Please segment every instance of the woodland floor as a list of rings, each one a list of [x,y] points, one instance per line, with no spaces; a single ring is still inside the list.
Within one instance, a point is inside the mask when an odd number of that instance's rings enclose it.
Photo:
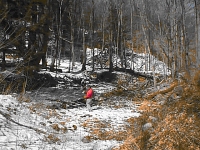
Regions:
[[[93,105],[93,112],[88,112],[84,104],[79,105],[76,100],[83,97],[83,94],[80,86],[75,86],[73,87],[64,88],[58,87],[42,88],[29,92],[28,90],[22,98],[17,94],[15,94],[11,97],[1,97],[1,103],[2,101],[0,120],[1,125],[0,132],[0,149],[14,149],[18,150],[23,149],[41,149],[48,150],[52,149],[67,150],[74,149],[72,150],[106,149],[113,148],[122,142],[122,137],[111,137],[113,132],[125,132],[126,120],[131,117],[137,117],[141,114],[137,110],[138,105],[129,100],[124,97],[119,97],[117,96],[99,101]],[[103,93],[111,91],[115,86],[111,84],[100,83],[92,85],[97,95],[101,95]],[[100,135],[106,131],[108,135]],[[104,145],[101,144],[103,141]]]
[[[5,95],[0,95],[1,104],[0,105],[0,150],[20,150],[24,149],[37,150],[113,150],[163,149],[200,150],[200,138],[199,125],[200,121],[199,88],[198,82],[192,82],[195,84],[188,84],[186,79],[173,80],[169,78],[168,80],[161,80],[157,85],[156,90],[152,85],[152,81],[140,76],[132,78],[121,74],[116,83],[102,82],[91,84],[98,98],[93,105],[93,109],[90,113],[86,108],[84,103],[77,101],[84,96],[80,85],[65,86],[62,83],[55,87],[42,87],[36,90],[26,91],[24,95],[17,94]]]

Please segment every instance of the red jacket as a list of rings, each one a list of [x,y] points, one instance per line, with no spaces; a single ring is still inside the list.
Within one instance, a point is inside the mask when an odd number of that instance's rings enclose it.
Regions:
[[[88,99],[92,98],[93,96],[93,91],[91,87],[87,92],[85,98]]]

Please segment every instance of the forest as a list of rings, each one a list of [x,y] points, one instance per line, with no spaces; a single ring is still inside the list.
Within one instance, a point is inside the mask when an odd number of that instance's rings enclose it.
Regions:
[[[159,149],[180,150],[200,150],[199,128],[200,118],[200,68],[200,0],[194,0],[0,0],[0,112],[0,148],[8,147],[17,149],[26,149],[37,145],[39,149],[68,149],[84,149],[105,150],[109,149],[116,150],[155,150]],[[81,95],[81,82],[83,78],[83,73],[97,92],[97,97],[94,112],[88,113],[83,106],[74,105],[77,101],[77,97]],[[70,140],[75,136],[80,137],[79,143],[74,147]],[[7,130],[7,123],[17,126],[17,132]],[[3,137],[12,137],[11,134],[17,135],[18,139],[14,143]],[[32,137],[24,136],[26,132],[33,135],[37,144],[30,143]],[[103,148],[101,142],[109,142],[108,146]],[[72,138],[62,138],[65,134]],[[121,118],[124,123],[120,125]]]
[[[5,70],[6,65],[5,56],[10,55],[16,58],[20,58],[20,62],[16,64],[16,71],[29,73],[42,67],[47,67],[46,56],[51,57],[53,61],[49,67],[51,71],[55,71],[55,67],[59,65],[61,58],[70,59],[69,70],[73,69],[74,63],[77,59],[82,62],[82,70],[86,70],[86,48],[90,48],[94,52],[95,47],[102,50],[94,57],[92,62],[93,72],[95,69],[95,62],[100,64],[101,68],[109,68],[109,71],[113,71],[117,63],[123,68],[129,68],[134,70],[134,66],[127,65],[126,54],[127,49],[132,50],[131,56],[131,60],[134,64],[134,52],[151,54],[166,63],[171,70],[173,78],[178,72],[187,71],[198,68],[200,60],[199,41],[200,30],[199,23],[199,14],[200,16],[199,3],[197,0],[167,0],[163,1],[157,0],[152,1],[146,0],[131,0],[127,1],[119,0],[89,0],[85,1],[81,0],[24,0],[1,0],[1,18],[0,22],[1,38],[1,44],[0,48],[2,55],[1,70]],[[120,58],[119,62],[114,62],[112,58],[114,54]],[[148,60],[146,66],[146,70],[151,70],[152,66],[148,65]],[[106,61],[102,58],[105,53],[108,55]],[[42,59],[42,66],[38,65]],[[103,65],[104,60],[107,66]]]

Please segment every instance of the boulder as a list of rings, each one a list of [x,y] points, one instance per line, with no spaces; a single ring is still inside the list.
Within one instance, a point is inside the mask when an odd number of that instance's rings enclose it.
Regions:
[[[156,122],[158,119],[156,117],[150,116],[149,115],[149,120],[153,122]]]
[[[152,129],[153,126],[152,123],[147,123],[142,126],[142,130],[145,131],[151,129]]]
[[[90,143],[91,141],[91,137],[90,136],[87,136],[83,137],[81,141],[84,143]]]
[[[178,96],[182,96],[183,92],[184,91],[182,86],[178,85],[180,86],[175,87],[174,89],[174,93]]]

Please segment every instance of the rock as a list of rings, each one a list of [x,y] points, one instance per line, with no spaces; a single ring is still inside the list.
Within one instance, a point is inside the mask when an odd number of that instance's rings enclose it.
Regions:
[[[94,144],[93,149],[94,150],[111,150],[117,146],[118,146],[117,143],[118,142],[112,141],[106,140],[108,141],[98,141]]]
[[[98,96],[94,96],[94,99],[97,100],[100,98]]]
[[[167,100],[167,103],[170,104],[174,103],[180,100],[181,96],[180,96],[175,93],[174,93],[170,95]]]
[[[147,123],[143,125],[142,130],[145,131],[151,129],[153,127],[152,123]]]
[[[155,118],[157,117],[149,116],[149,120],[153,121],[151,122],[155,122],[159,119]]]
[[[164,100],[160,101],[158,103],[159,105],[163,105],[167,102]]]
[[[178,86],[174,88],[174,93],[178,96],[182,96],[183,92],[183,87],[182,86]]]
[[[154,99],[158,101],[162,100],[163,99],[163,95],[161,94],[159,94],[155,96]]]
[[[75,125],[73,125],[73,129],[76,130],[77,130],[77,126]]]
[[[90,136],[87,136],[83,137],[81,141],[84,143],[90,143],[91,141],[91,137]]]

